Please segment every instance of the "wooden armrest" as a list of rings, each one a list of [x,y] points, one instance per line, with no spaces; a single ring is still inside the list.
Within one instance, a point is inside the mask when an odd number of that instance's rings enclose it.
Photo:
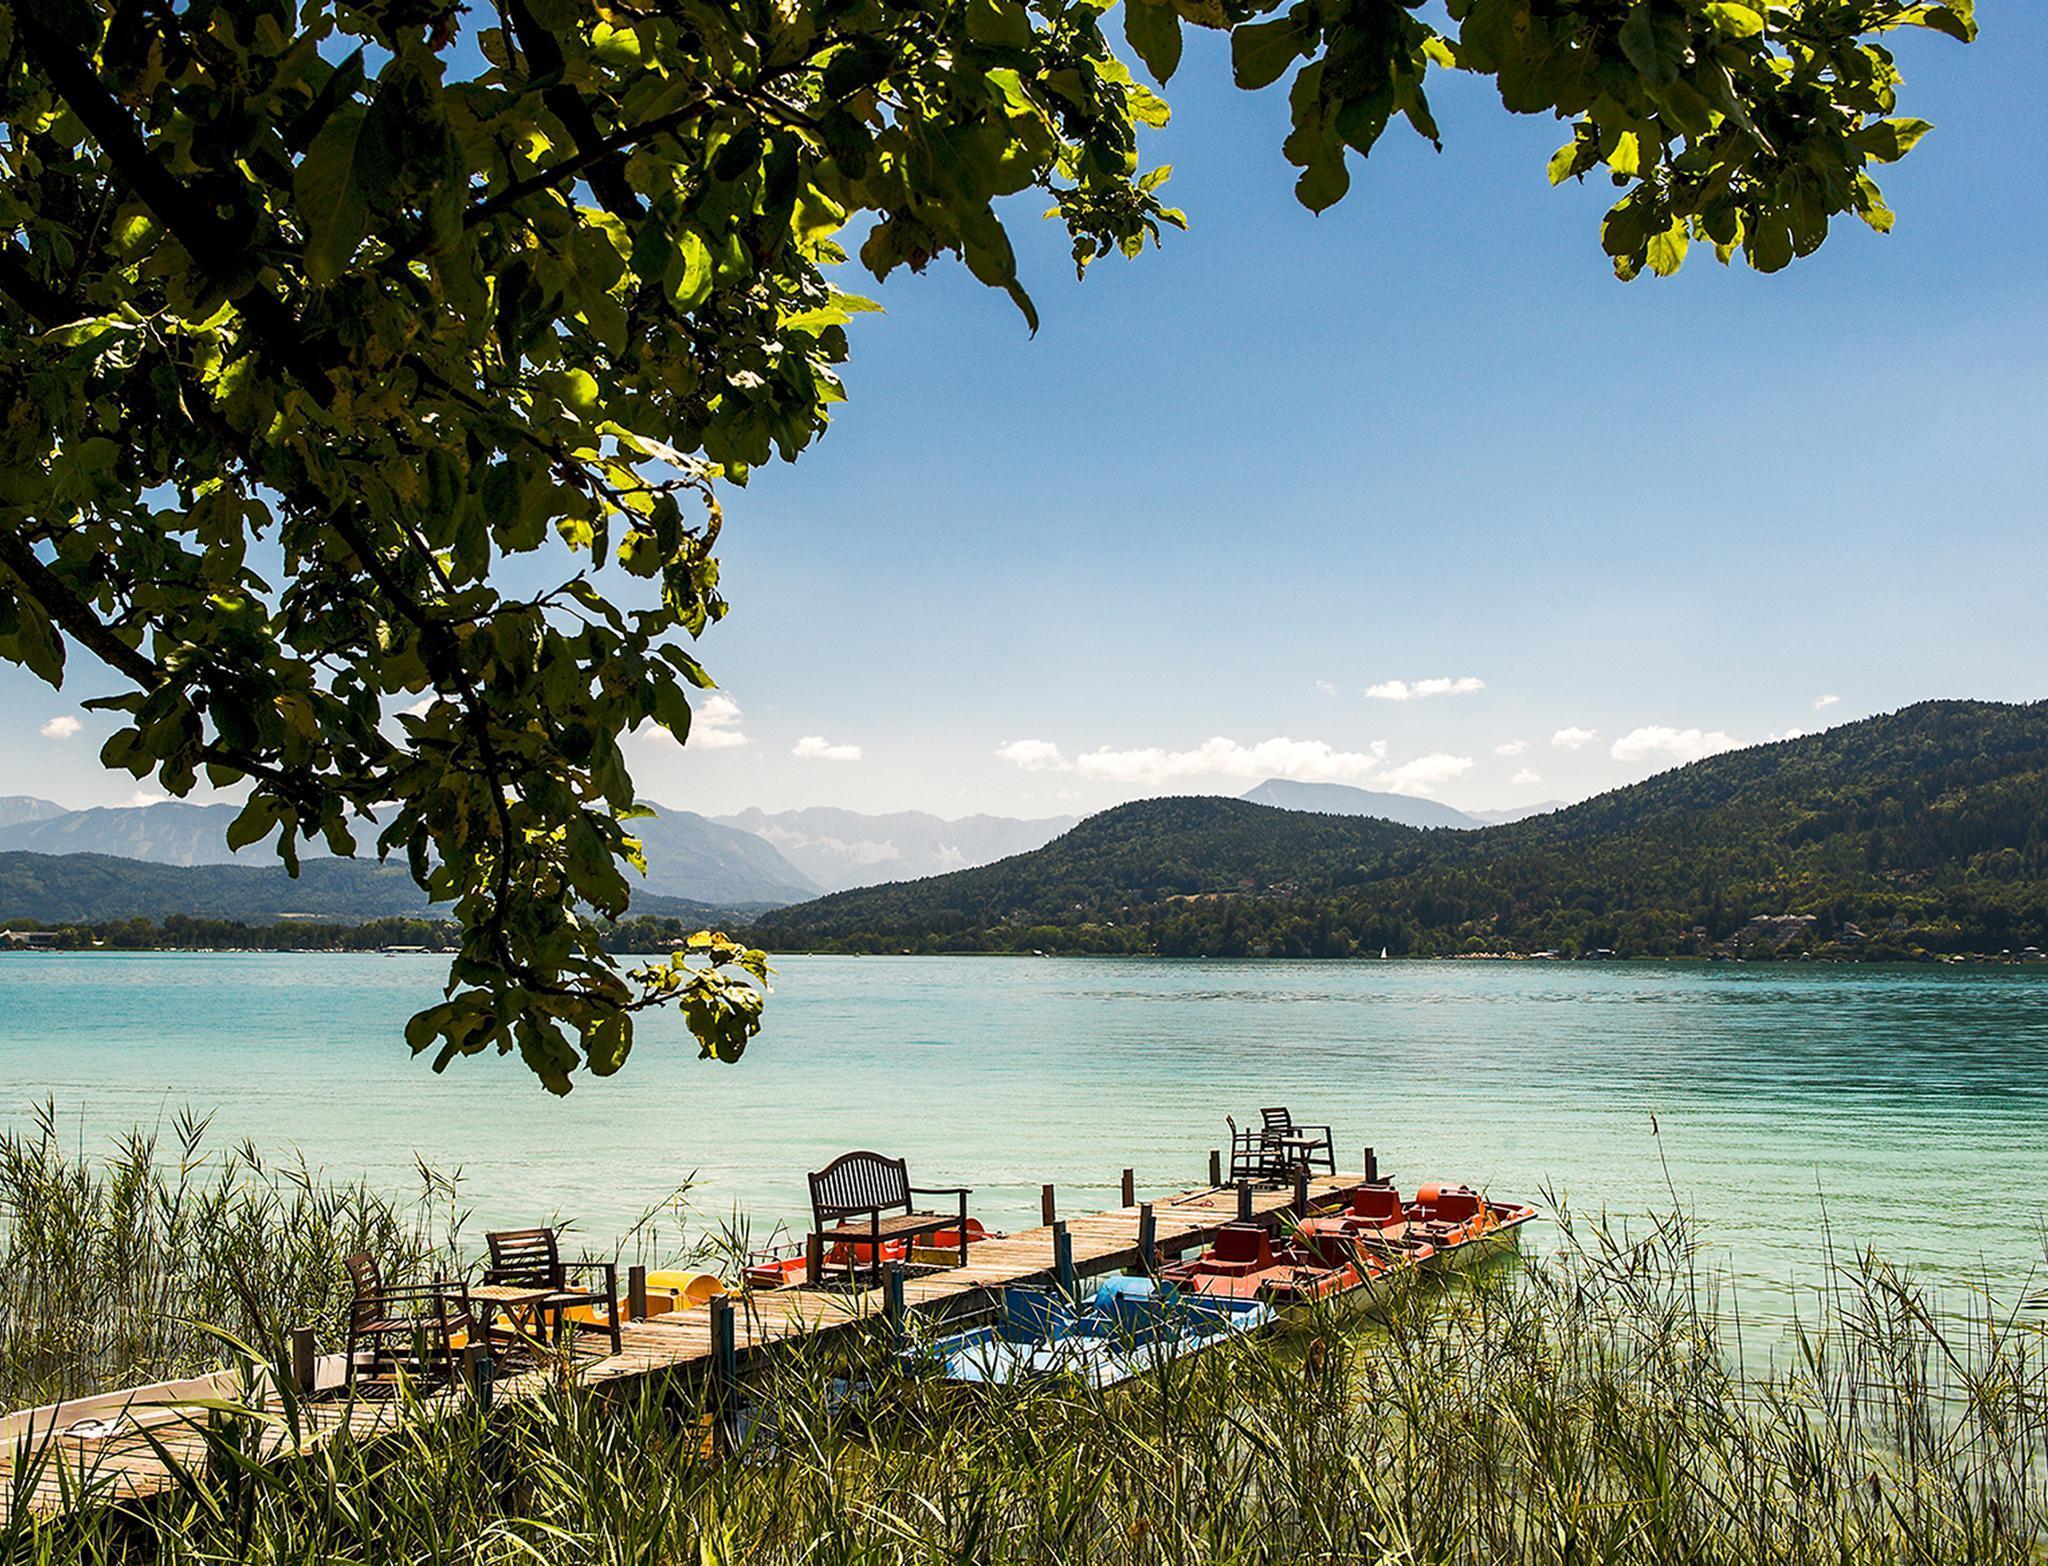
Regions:
[[[882,1209],[880,1204],[867,1207],[844,1209],[828,1223],[820,1214],[814,1211],[814,1232],[822,1233],[834,1225],[841,1224],[852,1218],[861,1217],[879,1219]]]
[[[434,1280],[423,1284],[389,1286],[376,1290],[376,1297],[387,1300],[429,1298],[457,1291],[464,1287],[460,1280]]]
[[[950,1187],[907,1187],[911,1194],[955,1194],[962,1195],[971,1194],[974,1188],[961,1186]]]

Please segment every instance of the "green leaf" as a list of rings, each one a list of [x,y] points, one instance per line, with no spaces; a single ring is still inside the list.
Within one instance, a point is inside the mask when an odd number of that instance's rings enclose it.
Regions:
[[[681,311],[693,310],[710,295],[714,277],[714,267],[711,252],[703,237],[695,229],[685,229],[675,235],[664,273],[664,285],[675,308]]]
[[[1020,0],[968,0],[966,11],[967,34],[973,41],[994,46],[1021,49],[1030,47],[1033,37],[1029,14]]]
[[[1683,15],[1667,9],[1659,0],[1639,0],[1618,31],[1617,40],[1626,59],[1648,81],[1658,86],[1674,82],[1688,62],[1690,51],[1690,30]]]
[[[1973,42],[1979,34],[1974,17],[1974,0],[1954,0],[1953,4],[1937,4],[1912,8],[1901,20],[1909,25],[1916,25],[1937,31],[1964,43]]]
[[[1647,261],[1652,271],[1659,276],[1671,276],[1681,268],[1689,247],[1689,238],[1684,220],[1675,220],[1669,229],[1650,238],[1647,245]]]
[[[1269,22],[1241,25],[1232,32],[1231,41],[1234,77],[1239,88],[1257,90],[1276,82],[1291,64],[1314,47],[1319,30],[1311,19],[1298,20],[1294,11],[1286,16]]]
[[[1171,4],[1150,0],[1126,0],[1124,8],[1124,29],[1126,39],[1156,80],[1163,85],[1171,79],[1181,59],[1183,42],[1180,17]]]
[[[1928,121],[1914,118],[1896,118],[1879,121],[1851,135],[1850,142],[1875,162],[1890,163],[1903,158],[1933,127]]]
[[[1709,0],[1703,7],[1703,13],[1721,33],[1734,37],[1750,37],[1760,35],[1765,29],[1765,17],[1750,5],[1731,0]]]
[[[277,801],[260,795],[251,799],[225,831],[225,842],[230,850],[236,851],[262,840],[276,824],[279,808]]]
[[[1336,204],[1348,192],[1350,180],[1342,141],[1333,141],[1329,148],[1310,162],[1297,180],[1296,193],[1298,200],[1311,211],[1319,213]]]
[[[304,229],[306,270],[315,285],[330,282],[347,264],[365,235],[369,215],[362,169],[365,113],[348,105],[327,120],[293,174],[293,192]]]

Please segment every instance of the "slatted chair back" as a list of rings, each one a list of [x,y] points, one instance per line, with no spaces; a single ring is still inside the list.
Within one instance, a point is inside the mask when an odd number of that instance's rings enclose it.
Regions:
[[[1285,1107],[1267,1107],[1260,1110],[1265,1130],[1270,1133],[1289,1134],[1294,1128],[1290,1110]]]
[[[358,1329],[380,1318],[383,1307],[383,1287],[380,1271],[374,1259],[368,1253],[358,1252],[346,1258],[345,1265],[352,1282],[351,1325]]]
[[[1272,1160],[1267,1155],[1262,1133],[1251,1128],[1239,1129],[1233,1116],[1226,1115],[1226,1122],[1231,1134],[1230,1178],[1233,1183],[1247,1179],[1262,1179],[1270,1176]]]
[[[486,1236],[491,1256],[490,1281],[559,1289],[563,1287],[564,1274],[555,1231],[548,1228],[490,1232]]]
[[[906,1160],[889,1158],[870,1151],[854,1151],[837,1158],[823,1170],[808,1175],[816,1228],[821,1230],[847,1218],[900,1209],[907,1214],[912,1208]]]

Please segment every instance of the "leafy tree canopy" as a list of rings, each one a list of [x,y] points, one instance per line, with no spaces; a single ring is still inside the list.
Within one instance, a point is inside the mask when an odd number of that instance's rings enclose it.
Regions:
[[[1443,27],[1394,0],[1083,0],[302,0],[32,0],[0,4],[0,406],[0,653],[56,685],[76,645],[123,683],[93,704],[125,715],[102,759],[183,796],[200,781],[248,789],[235,843],[312,841],[400,856],[465,932],[445,999],[411,1024],[412,1046],[450,1058],[514,1048],[552,1090],[623,1064],[639,1009],[678,1003],[707,1055],[735,1058],[758,1025],[762,954],[706,933],[671,963],[626,973],[602,948],[597,919],[627,910],[636,796],[619,740],[644,722],[687,736],[691,692],[712,682],[686,644],[719,617],[720,492],[772,457],[792,459],[824,429],[859,298],[837,287],[844,235],[876,278],[950,254],[1033,318],[1002,216],[1033,189],[1071,233],[1076,264],[1137,251],[1179,222],[1137,143],[1168,109],[1117,56],[1116,29],[1158,82],[1174,74],[1187,25],[1227,30],[1240,86],[1289,85],[1300,200],[1327,208],[1395,116],[1435,139],[1425,87],[1433,70],[1488,74],[1509,110],[1568,122],[1553,181],[1606,171],[1622,191],[1602,234],[1620,274],[1675,271],[1696,239],[1768,271],[1815,249],[1839,214],[1890,224],[1870,167],[1903,156],[1927,127],[1892,115],[1899,77],[1883,35],[1908,26],[1972,37],[1970,0],[1447,0]],[[520,556],[555,585],[519,597],[495,568]]]

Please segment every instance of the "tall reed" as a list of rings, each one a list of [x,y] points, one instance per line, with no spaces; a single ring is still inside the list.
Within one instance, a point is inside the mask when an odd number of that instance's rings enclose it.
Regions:
[[[0,1553],[41,1566],[130,1561],[486,1566],[895,1563],[1536,1563],[2019,1563],[2048,1559],[2048,1347],[2039,1321],[1987,1295],[1936,1301],[1873,1255],[1832,1262],[1805,1317],[1767,1357],[1723,1284],[1701,1269],[1695,1229],[1678,1215],[1630,1230],[1559,1207],[1544,1256],[1419,1292],[1371,1323],[1312,1312],[1275,1333],[1176,1361],[1107,1392],[1057,1385],[970,1391],[904,1375],[877,1331],[785,1351],[750,1373],[743,1413],[714,1444],[702,1385],[646,1383],[609,1395],[562,1387],[484,1419],[466,1405],[380,1441],[312,1443],[286,1462],[247,1468],[229,1437],[172,1503],[125,1520],[101,1506],[60,1522],[18,1523]],[[245,1234],[241,1244],[282,1257],[281,1241]]]
[[[168,1133],[135,1128],[101,1156],[67,1146],[52,1106],[44,1104],[25,1131],[0,1134],[0,1410],[196,1372],[218,1363],[221,1345],[194,1325],[212,1322],[248,1339],[265,1340],[291,1324],[317,1324],[332,1342],[346,1311],[350,1288],[342,1260],[358,1250],[376,1255],[394,1282],[442,1271],[451,1259],[461,1220],[453,1182],[423,1167],[416,1197],[404,1202],[360,1184],[337,1185],[318,1178],[299,1161],[274,1165],[248,1144],[220,1151],[207,1146],[208,1120],[186,1113],[176,1117]]]

